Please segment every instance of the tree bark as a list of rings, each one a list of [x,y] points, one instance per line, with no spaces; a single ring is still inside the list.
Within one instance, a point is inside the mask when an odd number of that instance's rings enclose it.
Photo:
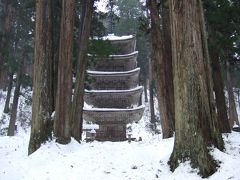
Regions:
[[[154,50],[154,54],[156,62],[156,79],[157,79],[156,83],[158,99],[158,102],[160,110],[160,116],[161,124],[162,128],[163,138],[168,138],[173,136],[173,122],[174,114],[173,116],[174,111],[172,108],[171,103],[169,99],[172,95],[169,90],[169,87],[166,87],[170,84],[166,81],[170,80],[168,75],[167,66],[171,63],[164,60],[163,52],[164,50],[162,34],[160,27],[160,25],[159,12],[158,12],[156,0],[148,0],[149,10],[150,8],[151,26],[151,33],[152,47]]]
[[[193,168],[199,168],[199,172],[202,177],[207,177],[216,171],[216,163],[212,158],[208,152],[207,146],[215,146],[221,150],[225,147],[220,132],[217,121],[213,96],[213,91],[210,65],[204,20],[201,0],[192,1],[184,0],[170,0],[170,14],[173,64],[175,109],[175,137],[174,148],[169,163],[171,170],[175,170],[181,162],[190,160]]]
[[[163,57],[165,64],[166,84],[166,91],[167,96],[165,97],[166,99],[168,111],[167,111],[170,124],[171,128],[174,130],[175,117],[174,112],[174,95],[173,76],[172,59],[171,40],[170,20],[169,13],[169,8],[167,5],[167,1],[169,0],[164,0],[162,4],[162,17],[163,37]]]
[[[15,132],[15,128],[17,113],[18,104],[20,93],[20,89],[22,81],[23,64],[23,62],[21,62],[19,69],[17,73],[17,78],[15,90],[14,92],[13,103],[11,110],[11,114],[9,123],[8,134],[6,135],[10,136],[14,136]]]
[[[232,66],[227,60],[227,90],[228,94],[229,110],[229,118],[230,128],[232,129],[234,125],[235,124],[239,125],[238,115],[237,112],[236,107],[234,94],[233,90],[232,81]]]
[[[4,89],[2,90],[6,91],[8,83],[7,79],[8,75],[8,73],[5,69],[4,67],[1,71],[0,69],[0,89]],[[5,62],[4,61],[2,65],[0,65],[2,67],[6,66],[5,65]]]
[[[94,1],[82,1],[82,7],[80,21],[79,48],[79,55],[77,64],[77,68],[76,81],[74,93],[73,100],[71,108],[71,117],[70,115],[71,121],[71,135],[76,139],[74,140],[80,141],[82,137],[82,123],[83,119],[82,118],[84,101],[83,98],[84,92],[84,88],[85,72],[87,61],[87,49],[89,41],[90,32],[91,20],[92,20],[93,8]]]
[[[5,88],[7,85],[7,80],[6,82],[7,76],[7,72],[5,66],[7,54],[2,52],[3,49],[7,49],[9,48],[9,44],[7,40],[8,37],[10,33],[12,27],[12,23],[14,12],[14,7],[12,6],[12,2],[8,0],[3,0],[2,2],[3,6],[2,9],[3,17],[3,21],[1,26],[0,27],[0,89]]]
[[[51,27],[52,39],[52,73],[51,77],[52,85],[53,103],[52,105],[54,110],[55,108],[56,98],[57,94],[58,76],[58,68],[59,54],[59,50],[61,25],[61,18],[62,0],[52,0],[51,3],[51,19],[52,23]]]
[[[237,92],[238,96],[238,104],[240,110],[240,90],[239,88]]]
[[[225,97],[224,90],[223,78],[222,77],[218,53],[214,51],[216,50],[211,50],[211,57],[212,71],[213,83],[213,87],[215,94],[216,103],[217,109],[217,117],[220,128],[222,133],[230,133],[231,131],[229,122],[227,114],[227,110]]]
[[[12,89],[13,83],[13,73],[11,72],[9,73],[8,84],[8,88],[7,95],[4,108],[4,113],[8,113],[10,110],[10,101]]]
[[[51,116],[53,109],[53,87],[51,78],[52,70],[52,52],[51,15],[51,1],[47,0],[37,1],[36,2],[36,16],[35,39],[35,51],[34,68],[33,91],[32,119],[31,130],[31,134],[29,143],[28,152],[30,154],[36,151],[41,145],[41,144],[51,138],[52,128]]]
[[[148,57],[148,61],[149,65],[148,63],[149,70],[148,75],[149,73],[149,95],[150,95],[149,99],[150,111],[151,117],[150,121],[152,125],[153,124],[155,128],[156,126],[156,120],[154,108],[154,102],[153,87],[154,86],[153,81],[153,69],[152,58],[151,60],[152,56],[149,55]]]
[[[54,127],[54,133],[57,138],[57,142],[64,144],[69,143],[71,138],[70,127],[70,121],[69,114],[71,109],[72,91],[72,60],[73,52],[72,54],[73,48],[73,34],[74,20],[75,14],[74,12],[75,0],[63,0],[62,3],[61,27],[60,37],[60,41],[58,69],[58,84],[56,100],[56,105]]]
[[[147,104],[148,100],[148,99],[147,88],[148,90],[147,86],[148,82],[148,78],[146,76],[143,81],[144,81],[144,100]]]

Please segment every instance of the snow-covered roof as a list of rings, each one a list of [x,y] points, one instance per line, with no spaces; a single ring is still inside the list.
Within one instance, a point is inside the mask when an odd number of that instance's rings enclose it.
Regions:
[[[116,72],[110,71],[112,72],[102,71],[97,71],[87,70],[88,75],[89,74],[104,75],[120,75],[132,73],[139,71],[140,71],[140,68],[137,68],[130,71],[126,71]]]
[[[95,124],[83,124],[83,129],[91,129],[91,130],[95,129],[99,129],[99,125]]]
[[[108,57],[114,58],[115,57],[117,58],[120,57],[118,58],[122,57],[122,58],[136,55],[137,53],[138,55],[138,51],[134,51],[134,52],[128,54],[118,55],[109,55]],[[88,57],[92,57],[92,54],[88,54]],[[96,56],[97,58],[99,57],[97,56]]]
[[[127,57],[132,56],[138,54],[138,51],[134,51],[134,52],[128,54],[118,55],[111,55],[108,57]]]
[[[145,108],[145,107],[146,106],[142,105],[137,107],[127,109],[117,108],[92,108],[88,107],[90,106],[86,107],[84,105],[83,110],[88,111],[97,111],[108,112],[112,111],[111,112],[119,111],[117,112],[122,111],[133,111]]]
[[[85,89],[85,92],[88,93],[120,93],[131,92],[136,91],[144,88],[142,87],[144,86],[139,86],[137,87],[132,89],[124,90],[89,90]]]
[[[96,134],[96,133],[95,129],[91,129],[90,133]]]
[[[128,109],[124,108],[125,109],[117,108],[93,108],[89,109],[83,108],[83,119],[87,121],[93,122],[98,124],[102,122],[107,123],[130,123],[139,121],[142,117],[145,108],[146,107],[142,105],[140,106]]]
[[[94,37],[95,40],[99,39],[113,41],[126,40],[134,38],[134,36],[132,35],[118,36],[117,36],[113,34],[108,34],[107,36],[101,37]]]

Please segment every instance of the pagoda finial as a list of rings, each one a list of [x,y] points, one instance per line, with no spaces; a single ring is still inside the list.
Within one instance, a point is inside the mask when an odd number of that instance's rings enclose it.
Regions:
[[[110,11],[109,18],[109,29],[108,27],[109,31],[109,34],[113,34],[114,32],[113,33],[114,29],[114,21],[113,23],[114,19],[114,11],[113,13],[114,2],[113,1],[115,0],[109,0]]]

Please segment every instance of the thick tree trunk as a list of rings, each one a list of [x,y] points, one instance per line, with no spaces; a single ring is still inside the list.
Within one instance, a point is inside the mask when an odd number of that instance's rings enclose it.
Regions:
[[[164,59],[163,52],[164,50],[162,33],[160,29],[160,25],[159,12],[158,12],[156,0],[148,0],[149,10],[150,8],[151,26],[151,33],[152,47],[154,50],[154,54],[156,62],[156,83],[158,99],[158,102],[160,110],[160,114],[163,137],[164,138],[168,138],[173,136],[173,122],[174,114],[173,116],[174,110],[171,108],[173,107],[170,102],[169,97],[173,95],[170,93],[168,85],[170,84],[166,81],[170,80],[168,75],[167,68],[169,62],[165,61]]]
[[[213,83],[213,87],[215,94],[216,103],[217,109],[217,117],[220,128],[222,133],[230,133],[231,131],[227,114],[227,110],[225,97],[224,90],[223,80],[221,72],[218,53],[213,50],[212,49],[211,57],[212,71]]]
[[[52,87],[53,87],[51,78],[52,70],[52,49],[51,26],[51,1],[47,0],[42,0],[40,1],[36,1],[36,16],[35,39],[35,54],[34,67],[33,94],[32,117],[31,133],[28,152],[30,154],[37,150],[43,142],[47,141],[51,137],[52,129],[51,115],[53,110],[53,92]]]
[[[54,110],[55,108],[56,98],[57,94],[58,76],[58,70],[59,52],[60,37],[61,25],[61,18],[62,0],[52,0],[51,3],[51,18],[52,24],[51,28],[52,38],[52,70],[51,81],[54,81],[51,83],[53,87],[52,88],[53,100],[51,101],[55,102],[52,104]]]
[[[167,110],[169,121],[170,119],[170,125],[173,130],[174,130],[175,117],[174,112],[174,95],[173,76],[172,59],[171,40],[170,20],[169,13],[169,7],[166,6],[165,3],[166,4],[168,0],[164,0],[162,4],[163,5],[162,16],[163,37],[163,57],[165,64],[166,84],[166,88],[167,96],[164,98],[166,98],[167,106],[168,112]]]
[[[148,63],[149,70],[148,75],[149,73],[149,93],[150,97],[149,97],[150,113],[151,117],[150,121],[154,126],[154,127],[156,126],[155,122],[156,124],[156,120],[154,108],[154,102],[153,87],[154,86],[153,81],[153,66],[151,57],[153,56],[149,56],[148,59],[148,61],[149,65]]]
[[[183,161],[190,160],[193,167],[195,168],[199,168],[199,172],[203,177],[207,177],[216,171],[216,163],[209,154],[208,151],[207,146],[215,146],[222,150],[224,146],[217,121],[213,96],[213,92],[210,63],[208,54],[202,6],[201,0],[192,1],[184,0],[170,0],[170,12],[173,59],[174,88],[175,112],[175,137],[174,148],[169,162],[171,170],[175,170],[179,163]]]
[[[8,88],[7,95],[4,108],[4,113],[8,113],[10,110],[10,101],[12,89],[13,83],[13,73],[9,73],[8,84]]]
[[[227,90],[228,94],[229,110],[229,118],[230,128],[232,129],[234,125],[235,124],[239,125],[238,115],[237,113],[235,101],[234,92],[233,93],[232,78],[231,76],[232,72],[232,67],[228,61],[227,63]]]
[[[148,87],[149,83],[149,73],[146,72],[150,69],[146,67],[145,68],[146,73],[142,73],[145,74],[145,77],[143,77],[144,81],[144,94],[145,102],[147,103],[149,101],[148,98],[148,93],[149,85]],[[146,7],[145,12],[148,20],[150,18],[149,13],[147,8]],[[147,45],[148,50],[150,50],[150,49]],[[147,37],[148,36],[144,37],[147,38]]]
[[[8,134],[6,135],[10,136],[14,136],[15,132],[15,127],[17,114],[18,102],[20,94],[20,90],[22,79],[22,75],[23,67],[22,62],[21,64],[18,71],[17,76],[16,86],[15,88],[13,100],[13,104],[11,110],[11,114],[9,123]]]
[[[69,117],[71,108],[72,92],[72,60],[73,52],[72,54],[73,48],[73,34],[74,20],[75,14],[74,12],[75,0],[63,0],[62,3],[61,27],[60,38],[59,58],[58,69],[58,84],[56,100],[55,120],[54,123],[54,133],[57,138],[57,142],[64,144],[70,142],[71,135],[70,130],[70,119]]]
[[[82,118],[84,101],[83,98],[84,92],[84,88],[85,72],[87,61],[87,49],[89,41],[90,31],[91,22],[92,18],[93,8],[94,1],[82,1],[82,8],[80,20],[81,22],[80,26],[79,45],[79,54],[77,66],[76,82],[75,87],[72,105],[71,108],[71,117],[70,115],[72,125],[71,128],[71,135],[78,141],[80,141],[82,137],[82,123],[83,119]]]
[[[10,31],[11,31],[13,15],[14,15],[14,9],[12,5],[12,2],[8,0],[2,0],[2,8],[3,18],[2,23],[0,27],[0,89],[7,87],[7,76],[8,76],[5,65],[6,61],[6,53],[2,53],[4,52],[1,50],[5,49],[5,50],[9,48],[9,44],[7,40],[7,36],[9,36]]]

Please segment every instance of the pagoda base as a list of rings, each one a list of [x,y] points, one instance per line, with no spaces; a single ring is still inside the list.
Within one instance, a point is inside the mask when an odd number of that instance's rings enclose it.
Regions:
[[[99,128],[96,132],[96,140],[101,141],[123,141],[127,140],[126,135],[126,124],[112,124],[108,123],[110,124],[99,124]]]

